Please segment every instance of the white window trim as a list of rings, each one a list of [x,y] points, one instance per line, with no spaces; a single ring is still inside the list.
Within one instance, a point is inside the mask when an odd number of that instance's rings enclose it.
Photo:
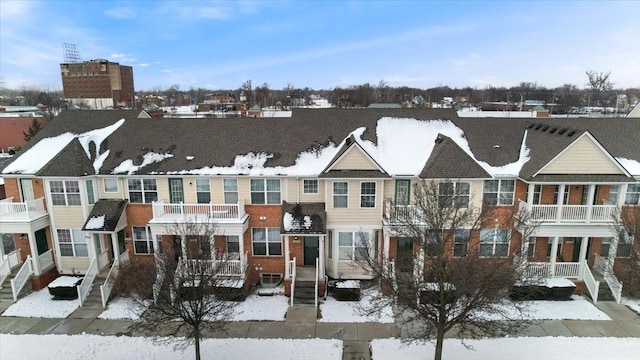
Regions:
[[[503,258],[509,256],[510,250],[512,230],[508,228],[489,228],[487,229],[481,229],[481,235],[479,241],[479,245],[481,248],[483,244],[488,246],[489,242],[483,242],[482,239],[483,239],[482,232],[484,230],[491,230],[493,233],[493,241],[491,242],[492,246],[492,250],[491,255],[479,255],[479,257],[489,258],[494,257],[498,257]],[[496,246],[503,243],[497,241],[498,237],[498,230],[503,231],[507,231],[508,233],[507,250],[505,255],[496,255]]]
[[[85,258],[89,257],[89,253],[88,242],[83,233],[82,238],[83,241],[78,241],[74,235],[74,231],[79,229],[56,229],[56,236],[58,243],[58,248],[61,257],[67,258],[76,257]],[[59,245],[63,244],[67,245],[70,244],[73,255],[63,255]],[[81,255],[77,255],[76,245],[81,245],[79,244],[84,244],[87,249],[87,255],[85,256]],[[61,242],[59,234],[61,231],[68,232],[71,242]]]
[[[155,251],[153,244],[153,240],[150,228],[143,226],[132,226],[132,238],[133,244],[134,254],[139,255],[153,255]],[[146,239],[138,239],[136,236],[136,232],[134,228],[145,228]],[[136,242],[146,242],[147,246],[148,252],[138,252],[136,246]]]
[[[52,206],[82,206],[82,199],[80,183],[78,180],[49,180],[48,184],[49,186],[49,192],[51,196],[52,200]],[[52,182],[61,182],[63,187],[62,192],[53,192],[51,187]],[[53,204],[53,194],[57,195],[61,195],[60,194],[64,195],[64,204]],[[75,182],[78,188],[78,192],[69,192],[67,189],[67,182]],[[80,204],[69,204],[69,195],[77,195],[80,201]]]
[[[367,252],[371,249],[369,242],[370,243],[375,236],[371,231],[367,231],[357,230],[353,231],[349,230],[335,230],[336,235],[337,253],[335,257],[334,261],[345,262],[350,262],[361,261],[356,259],[356,248],[363,248],[363,246],[355,246],[358,242],[360,234],[367,234],[367,238],[368,237],[366,246],[364,246]],[[351,254],[351,259],[341,259],[340,256],[341,252],[340,251],[341,248],[345,248],[348,246],[340,246],[340,233],[352,233]]]
[[[320,188],[319,180],[317,179],[313,179],[309,178],[307,179],[303,179],[302,186],[302,193],[305,195],[318,195],[319,193],[319,186]],[[306,192],[305,184],[305,181],[315,181],[316,183],[316,191],[314,192]]]
[[[514,206],[514,201],[516,189],[516,183],[514,179],[490,179],[492,180],[487,180],[483,183],[483,205],[485,205],[485,194],[496,194],[496,204],[491,204],[493,205],[486,204],[486,206]],[[506,194],[507,192],[501,191],[503,181],[509,181],[513,182],[513,189],[510,203],[506,204],[500,204],[501,194]],[[498,181],[498,187],[496,192],[487,192],[484,187],[484,185],[489,181]]]
[[[333,181],[331,186],[332,192],[331,197],[332,195],[332,208],[341,209],[348,209],[349,207],[349,182],[347,181]],[[345,197],[346,197],[346,206],[344,207],[336,207],[335,204],[335,195],[336,197],[335,190],[335,185],[333,185],[337,183],[346,183],[347,185],[347,190],[346,194],[338,194],[338,196]]]
[[[257,257],[282,257],[284,254],[282,235],[283,234],[279,234],[278,237],[280,245],[280,254],[271,255],[269,251],[269,233],[268,229],[275,227],[254,227],[251,231],[251,246],[252,256]],[[260,255],[255,254],[254,243],[254,229],[265,229],[265,250],[266,254]],[[271,242],[275,244],[275,241]],[[277,228],[279,232],[279,228]]]
[[[146,195],[148,193],[156,193],[156,199],[159,199],[159,189],[158,182],[156,178],[128,178],[127,181],[127,190],[129,198],[129,202],[133,204],[150,204],[154,201],[147,202]],[[133,190],[134,193],[140,192],[142,195],[142,202],[135,202],[135,203],[131,201],[131,194],[132,190],[129,189],[129,180],[133,180],[140,181],[141,186],[141,190]],[[144,180],[153,180],[155,183],[155,190],[149,190],[145,189]]]
[[[640,205],[640,184],[628,184],[626,187],[624,203],[624,205]],[[638,199],[639,200],[634,203],[630,202],[627,201],[629,194],[638,194]],[[636,191],[630,191],[631,186],[632,187],[636,187]]]
[[[240,200],[239,195],[239,182],[237,178],[223,178],[222,181],[223,203],[227,204],[226,199],[226,195],[227,193],[232,194],[230,193],[235,193],[238,201]],[[234,191],[227,191],[224,186],[225,184],[225,180],[234,180],[236,185],[236,190]],[[250,193],[249,196],[251,195]]]
[[[105,193],[117,193],[119,190],[119,182],[117,178],[103,178],[103,189]],[[115,191],[109,191],[107,188],[107,181],[111,181],[111,180],[115,181]]]
[[[209,202],[210,204],[212,200],[211,185],[211,180],[208,178],[198,178],[194,179],[194,190],[196,203],[201,204],[205,204],[203,203],[198,202],[198,194],[201,193],[206,193],[206,191],[199,191],[198,188],[198,181],[206,181],[208,185],[208,189],[209,197],[210,201]]]
[[[250,179],[249,184],[249,188],[251,203],[253,205],[277,205],[282,204],[282,183],[281,179],[277,178],[257,178],[259,179],[253,178],[255,179]],[[279,189],[277,192],[279,195],[279,202],[275,203],[270,203],[268,199],[268,193],[276,193],[276,191],[269,191],[267,184],[269,180],[277,180],[279,184]],[[251,181],[258,180],[263,182],[264,186],[264,190],[260,191],[253,191],[251,188]],[[259,193],[262,192],[264,196],[264,203],[254,203],[252,198],[253,193]]]
[[[359,205],[361,209],[373,209],[377,208],[377,195],[378,189],[377,182],[375,181],[361,181],[360,184],[360,190]],[[374,193],[373,195],[369,194],[363,194],[362,191],[362,187],[364,183],[372,183],[374,186]],[[362,206],[362,202],[363,196],[373,196],[373,202],[374,206],[372,207],[364,207]]]
[[[457,193],[457,189],[460,183],[461,184],[467,184],[469,192],[466,196],[467,200],[467,206],[465,207],[460,206],[461,209],[465,209],[472,205],[471,202],[471,183],[466,181],[443,181],[445,182],[440,182],[438,185],[438,195],[440,198],[440,186],[444,184],[449,184],[449,183],[453,185],[453,194],[451,194],[451,198],[452,202],[449,206],[455,207],[459,207],[455,203],[457,197],[462,197],[462,195],[458,195]]]

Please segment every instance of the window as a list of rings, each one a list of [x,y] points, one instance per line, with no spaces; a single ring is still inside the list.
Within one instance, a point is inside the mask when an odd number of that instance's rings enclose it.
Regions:
[[[117,178],[105,178],[103,179],[104,187],[104,192],[107,193],[114,193],[118,191],[118,182]]]
[[[282,255],[282,240],[280,235],[279,228],[252,228],[252,235],[253,255],[276,256]]]
[[[69,230],[71,229],[58,229],[57,231],[59,247],[60,247],[60,255],[67,257],[88,257],[87,243],[84,234],[81,230],[77,229]]]
[[[100,234],[94,233],[93,236],[94,244],[96,251],[97,254],[101,254],[104,250],[103,242]]]
[[[210,179],[196,179],[196,193],[197,203],[202,204],[207,204],[211,202],[210,183]]]
[[[640,204],[640,184],[629,184],[627,187],[625,202],[626,205],[635,205]]]
[[[563,199],[563,203],[561,204],[567,205],[568,203],[569,196],[570,186],[565,186],[564,191]],[[554,186],[553,204],[557,204],[558,202],[559,185]]]
[[[260,284],[262,287],[269,288],[273,288],[279,285],[283,278],[282,274],[275,274],[261,273],[260,276]]]
[[[468,252],[468,245],[470,234],[470,229],[456,229],[454,233],[454,254],[453,252],[454,257],[463,257],[467,256]]]
[[[53,205],[81,205],[80,191],[78,181],[59,181],[50,181],[50,185],[51,195]]]
[[[1,233],[0,236],[2,243],[0,246],[2,246],[4,251],[4,254],[9,254],[14,251],[15,251],[15,244],[14,240],[13,235],[12,233]]]
[[[361,182],[360,196],[361,200],[360,207],[363,208],[375,208],[376,188],[376,182]]]
[[[439,184],[439,188],[440,206],[442,207],[469,208],[470,190],[470,184],[465,182],[444,182]]]
[[[348,182],[333,182],[333,208],[348,208]]]
[[[239,241],[239,236],[235,235],[228,235],[227,238],[227,253],[238,253],[240,252]]]
[[[151,231],[149,227],[142,227],[132,226],[133,232],[134,250],[135,254],[153,254],[154,252],[153,242],[152,240]]]
[[[558,239],[558,246],[557,248],[556,257],[560,257],[562,254],[562,249],[563,239],[564,238],[560,237]],[[548,244],[547,249],[546,256],[550,258],[551,254],[553,239],[554,238],[550,237],[548,239]]]
[[[514,194],[515,180],[486,180],[484,183],[484,205],[490,206],[503,205],[513,205]]]
[[[366,260],[366,255],[368,250],[368,246],[370,238],[370,234],[366,232],[338,232],[339,252],[339,260],[352,260],[361,261]]]
[[[410,189],[411,185],[410,180],[396,180],[395,195],[395,205],[409,205],[410,193]]]
[[[619,189],[619,185],[610,185],[610,187],[608,199],[606,204],[611,205],[615,205],[618,203]]]
[[[533,196],[533,204],[535,205],[539,205],[541,200],[541,196],[542,186],[540,185],[534,185]]]
[[[303,194],[318,194],[318,180],[314,179],[307,179],[303,180]]]
[[[530,237],[529,240],[529,242],[527,250],[527,257],[533,257],[535,254],[535,249],[536,237]]]
[[[128,179],[128,186],[130,202],[133,203],[150,203],[158,200],[157,186],[156,179]]]
[[[488,257],[495,256],[504,257],[508,255],[509,243],[510,242],[511,230],[507,229],[482,229],[481,231],[479,255]]]
[[[93,182],[91,179],[89,179],[85,181],[85,182],[87,193],[87,200],[89,205],[95,204],[95,195],[94,191]]]
[[[224,198],[225,204],[234,204],[238,203],[238,188],[237,179],[223,179],[223,184]]]
[[[251,179],[251,200],[252,204],[281,204],[280,195],[280,179]]]
[[[632,253],[633,247],[633,234],[627,231],[623,231],[618,242],[616,254],[616,258],[630,257]],[[608,257],[611,244],[613,242],[613,238],[607,237],[603,238],[601,252],[601,256]]]

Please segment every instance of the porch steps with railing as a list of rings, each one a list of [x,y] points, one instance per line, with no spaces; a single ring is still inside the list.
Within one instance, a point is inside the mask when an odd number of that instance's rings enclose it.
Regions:
[[[110,269],[110,267],[107,267],[100,272],[99,272],[94,280],[92,287],[86,299],[83,303],[82,308],[98,308],[104,310],[102,306],[102,299],[100,289],[100,285],[104,283],[106,279]]]
[[[316,284],[315,275],[315,268],[307,267],[296,267],[296,272],[295,287],[293,303],[295,305],[314,305],[315,301],[315,288]]]
[[[616,301],[615,297],[614,297],[608,284],[605,280],[603,275],[595,269],[592,272],[595,280],[599,281],[598,298],[597,296],[598,301]]]
[[[11,280],[15,278],[16,275],[20,268],[16,268],[10,273],[6,279],[2,284],[2,288],[0,288],[0,301],[7,301],[13,303],[14,301],[13,297],[11,284]],[[31,283],[29,280],[21,291],[18,297],[21,297],[28,293],[32,291]]]

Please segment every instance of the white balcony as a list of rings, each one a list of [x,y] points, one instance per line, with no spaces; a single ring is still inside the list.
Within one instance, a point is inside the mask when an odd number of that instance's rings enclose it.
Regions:
[[[0,222],[8,223],[17,222],[29,222],[48,215],[44,203],[44,198],[41,198],[24,202],[13,202],[13,196],[2,200],[0,200]]]
[[[244,254],[240,254],[235,259],[227,254],[218,259],[207,260],[203,259],[179,259],[178,268],[193,274],[204,274],[218,278],[237,278],[244,279],[248,268],[248,255],[246,251]]]
[[[194,222],[200,222],[211,221],[219,223],[235,223],[244,221],[247,215],[244,206],[244,202],[242,200],[235,204],[178,204],[166,203],[163,201],[154,202],[152,205],[153,217],[152,222],[157,223]]]
[[[532,205],[520,200],[520,211],[524,210],[529,212],[532,220],[539,221],[543,223],[601,223],[606,224],[614,221],[613,215],[618,207],[615,205]]]

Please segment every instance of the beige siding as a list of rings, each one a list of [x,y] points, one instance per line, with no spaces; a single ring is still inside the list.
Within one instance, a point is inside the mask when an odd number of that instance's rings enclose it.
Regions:
[[[212,203],[217,204],[223,204],[224,202],[224,197],[223,178],[212,178],[211,181],[211,195]]]
[[[65,229],[78,229],[82,228],[84,224],[86,219],[84,215],[83,210],[81,206],[53,206],[51,210],[51,214],[54,220],[56,228]]]
[[[470,181],[470,190],[471,194],[470,205],[472,208],[481,209],[482,207],[482,200],[484,185],[484,181]]]
[[[60,266],[63,273],[67,274],[71,274],[74,272],[84,274],[89,267],[90,261],[88,257],[61,257],[61,262]]]
[[[364,181],[356,180],[348,180],[349,187],[348,200],[348,208],[333,208],[333,181],[327,181],[327,190],[328,194],[327,203],[327,225],[365,225],[380,224],[382,217],[382,202],[383,204],[382,194],[383,180],[376,181],[376,208],[360,208],[360,184]]]
[[[361,267],[357,265],[355,265],[351,262],[340,261],[338,264],[338,276],[342,278],[351,278],[366,277],[367,271]]]
[[[196,191],[196,183],[195,178],[191,177],[185,177],[187,178],[183,178],[184,198],[184,203],[187,204],[196,204],[197,202]]]
[[[618,174],[622,172],[601,149],[587,136],[583,136],[543,169],[540,173],[543,174]]]
[[[157,181],[157,184],[158,200],[162,200],[167,203],[168,203],[170,199],[169,194],[169,190],[168,179],[166,178],[157,178],[156,183]]]
[[[340,159],[333,165],[331,169],[338,170],[377,170],[376,165],[372,161],[360,148],[356,146],[352,146],[348,151],[344,153]]]
[[[124,195],[127,190],[127,182],[125,178],[118,178],[118,192],[104,192],[104,179],[99,177],[95,182],[97,193],[97,199],[121,199],[125,197]]]
[[[288,178],[282,179],[283,193],[283,200],[292,203],[300,202],[301,203],[320,202],[324,202],[324,181],[313,178]],[[313,179],[318,180],[318,194],[304,194],[303,187],[304,180],[308,180]]]

